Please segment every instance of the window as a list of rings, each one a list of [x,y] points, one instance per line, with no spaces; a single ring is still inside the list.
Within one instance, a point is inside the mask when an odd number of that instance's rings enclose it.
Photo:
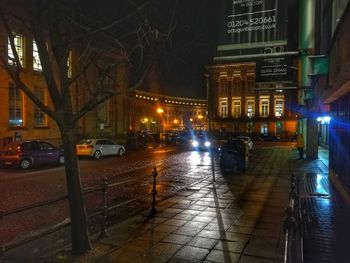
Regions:
[[[269,115],[269,99],[267,98],[260,98],[260,116],[263,117],[268,117]]]
[[[228,114],[228,98],[219,98],[219,116],[222,118],[227,118]]]
[[[14,37],[14,42],[15,48],[17,52],[21,66],[24,67],[24,40],[23,36],[19,35],[20,34],[15,34]],[[11,45],[10,43],[10,39],[8,39],[8,61],[9,65],[14,65],[15,63],[14,58],[14,54],[12,51]]]
[[[39,55],[38,48],[36,43],[33,39],[33,53],[32,51],[33,59],[33,70],[40,71],[42,71],[42,67],[41,62]]]
[[[275,102],[275,116],[278,117],[282,117],[284,113],[284,100],[282,99],[276,99]]]
[[[35,127],[39,127],[46,126],[47,124],[47,120],[46,115],[38,106],[34,105],[34,125]],[[45,104],[45,102],[44,89],[40,87],[34,87],[34,88],[33,92],[35,96]]]
[[[232,101],[232,116],[235,118],[237,118],[241,116],[241,99],[239,98],[233,98]]]
[[[44,142],[39,142],[39,146],[40,150],[54,150],[55,148],[54,146],[48,143]]]
[[[19,127],[24,125],[23,120],[23,98],[21,90],[14,85],[14,84],[10,83],[9,86],[9,126],[12,127]]]
[[[251,118],[254,117],[255,113],[255,101],[253,100],[247,100],[246,103],[246,111],[247,117]]]

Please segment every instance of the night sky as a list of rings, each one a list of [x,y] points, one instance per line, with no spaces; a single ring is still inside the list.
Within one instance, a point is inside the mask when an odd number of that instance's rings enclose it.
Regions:
[[[216,1],[209,0],[203,1],[187,1],[176,1],[177,5],[173,10],[177,9],[173,19],[176,26],[171,46],[166,49],[163,58],[162,67],[165,76],[169,76],[170,83],[174,86],[168,89],[171,95],[195,97],[198,96],[204,98],[206,93],[204,79],[205,67],[211,62],[212,58],[215,54],[218,36],[217,30],[218,28],[218,7]],[[167,10],[166,0],[160,10]],[[164,15],[167,16],[165,11]]]
[[[182,97],[205,98],[205,84],[204,79],[205,67],[210,63],[215,55],[216,47],[218,39],[218,20],[219,7],[217,1],[209,0],[154,0],[148,1],[140,0],[128,1],[124,0],[114,1],[110,0],[92,1],[87,6],[90,11],[92,16],[95,16],[104,23],[108,23],[117,19],[123,18],[121,23],[118,23],[115,29],[123,39],[135,38],[135,33],[139,26],[140,22],[150,28],[158,30],[159,33],[157,46],[151,45],[147,50],[147,45],[145,42],[145,51],[153,53],[152,61],[157,61],[158,68],[157,81],[146,81],[142,89],[163,94]],[[138,70],[143,71],[135,65],[134,71],[135,75]],[[136,52],[135,57],[141,55]],[[85,6],[88,3],[84,1]]]

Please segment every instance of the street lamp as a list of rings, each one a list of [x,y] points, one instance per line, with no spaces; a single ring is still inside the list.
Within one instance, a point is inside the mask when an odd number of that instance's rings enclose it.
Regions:
[[[174,130],[177,130],[178,128],[178,123],[179,123],[178,119],[174,119],[173,121],[174,125]]]
[[[162,114],[164,111],[162,108],[158,107],[156,111],[157,111],[159,118],[158,125],[159,139],[161,139],[161,135],[163,132],[162,116]]]

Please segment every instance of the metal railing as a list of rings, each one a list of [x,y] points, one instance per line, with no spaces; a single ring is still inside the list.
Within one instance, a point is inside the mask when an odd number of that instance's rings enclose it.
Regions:
[[[136,197],[113,205],[109,205],[109,194],[113,188],[138,181],[144,180],[145,178],[149,178],[149,175],[144,176],[122,182],[110,183],[108,182],[107,178],[104,178],[102,183],[84,190],[83,196],[100,191],[102,192],[102,207],[96,211],[89,214],[87,216],[89,220],[97,216],[102,215],[102,217],[99,236],[102,237],[106,235],[108,218],[109,212],[127,204],[152,196],[152,200],[150,216],[156,215],[156,198],[157,192],[156,187],[158,173],[155,166],[151,174],[152,178],[152,191],[148,193],[140,195]],[[14,241],[11,241],[0,246],[0,261],[6,252],[29,243],[40,238],[47,236],[60,230],[70,225],[70,220],[68,218],[57,224],[41,230],[34,234],[29,235]],[[54,199],[33,204],[10,210],[4,211],[0,211],[0,221],[6,217],[11,216],[34,209],[46,207],[68,199],[68,194]],[[96,233],[89,233],[94,234]]]
[[[293,173],[290,180],[289,204],[285,211],[286,215],[283,221],[283,228],[285,235],[285,244],[284,263],[303,263],[303,251],[301,223],[300,208],[300,202],[299,179]]]

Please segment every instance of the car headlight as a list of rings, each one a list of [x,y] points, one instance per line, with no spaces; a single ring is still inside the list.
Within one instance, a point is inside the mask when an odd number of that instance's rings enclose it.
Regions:
[[[207,147],[210,147],[211,143],[208,141],[206,141],[204,145]]]
[[[194,141],[196,140],[192,141],[192,146],[194,147],[198,147],[199,144],[198,141]]]

